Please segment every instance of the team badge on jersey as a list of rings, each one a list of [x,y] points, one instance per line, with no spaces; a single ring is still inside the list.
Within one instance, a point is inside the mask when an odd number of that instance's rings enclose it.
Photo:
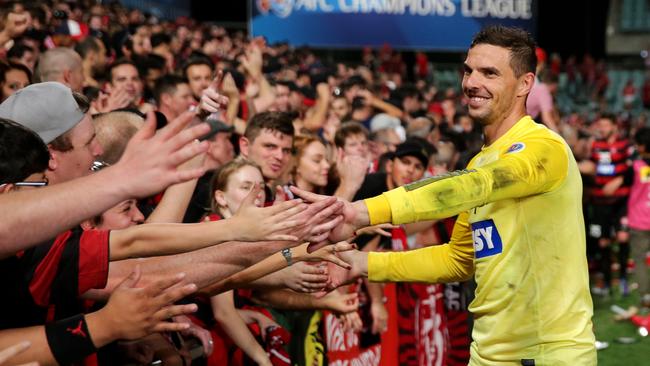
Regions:
[[[487,220],[480,221],[471,224],[472,236],[476,259],[482,258],[498,254],[502,252],[502,241],[495,224],[491,218]]]
[[[614,164],[603,164],[599,163],[597,166],[596,171],[598,175],[607,176],[614,176],[616,172],[616,165]]]
[[[521,142],[518,142],[513,144],[507,149],[506,153],[514,153],[519,152],[525,149],[526,145],[525,144]]]

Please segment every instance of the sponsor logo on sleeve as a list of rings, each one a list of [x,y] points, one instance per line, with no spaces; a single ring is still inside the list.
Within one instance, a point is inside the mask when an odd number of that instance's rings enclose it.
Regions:
[[[492,218],[487,220],[480,221],[471,224],[473,244],[474,245],[475,257],[477,259],[495,255],[502,252],[502,240]]]

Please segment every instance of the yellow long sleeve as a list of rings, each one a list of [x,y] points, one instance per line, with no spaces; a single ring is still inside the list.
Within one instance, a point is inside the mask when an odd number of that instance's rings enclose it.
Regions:
[[[460,214],[455,224],[450,242],[444,245],[434,246],[403,252],[369,252],[368,263],[369,272],[368,277],[371,281],[382,282],[390,281],[429,282],[427,283],[462,281],[471,277],[474,272],[474,252],[471,233],[468,222],[468,213]]]
[[[380,196],[365,200],[372,225],[391,221],[395,224],[399,224],[450,217],[473,208],[504,199],[524,197],[552,190],[564,181],[568,170],[568,160],[567,151],[560,140],[548,138],[537,138],[528,140],[522,150],[504,154],[500,159],[479,168],[453,172],[446,175],[428,178],[384,193]]]

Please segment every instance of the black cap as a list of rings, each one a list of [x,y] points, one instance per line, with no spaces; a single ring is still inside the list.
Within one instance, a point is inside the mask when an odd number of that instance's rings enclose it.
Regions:
[[[227,133],[233,132],[234,128],[233,126],[229,125],[222,121],[215,118],[209,118],[204,121],[209,124],[210,130],[207,134],[200,138],[201,141],[210,139],[218,133],[223,132],[229,132]]]
[[[424,167],[428,167],[429,156],[426,150],[422,145],[415,142],[407,141],[397,146],[396,150],[394,153],[394,157],[398,157],[411,156],[415,157],[420,160]]]
[[[280,80],[275,83],[277,84],[286,86],[290,91],[295,92],[300,92],[300,88],[296,85],[294,81],[286,80]]]

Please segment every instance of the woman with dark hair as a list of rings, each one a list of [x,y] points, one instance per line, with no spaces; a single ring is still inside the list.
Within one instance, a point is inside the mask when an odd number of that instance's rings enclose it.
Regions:
[[[0,63],[0,88],[1,92],[0,101],[1,103],[18,90],[19,90],[31,84],[32,80],[32,75],[29,69],[22,64],[11,62],[6,63]]]

